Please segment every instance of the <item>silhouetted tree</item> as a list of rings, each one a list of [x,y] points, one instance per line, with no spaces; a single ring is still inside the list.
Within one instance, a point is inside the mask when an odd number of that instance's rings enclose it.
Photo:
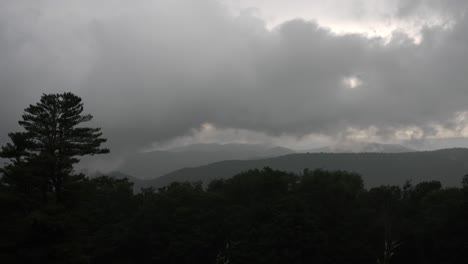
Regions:
[[[84,127],[80,125],[91,120],[93,115],[83,113],[83,104],[81,98],[69,92],[60,94],[43,94],[39,102],[26,108],[19,124],[24,128],[23,132],[10,133],[9,136],[12,142],[1,148],[0,156],[9,159],[11,163],[3,169],[3,181],[9,185],[28,192],[32,189],[39,189],[45,198],[47,192],[54,192],[57,200],[60,200],[63,187],[65,181],[71,179],[74,164],[79,161],[77,157],[81,156],[108,153],[109,149],[101,148],[101,144],[107,141],[102,137],[101,129]]]

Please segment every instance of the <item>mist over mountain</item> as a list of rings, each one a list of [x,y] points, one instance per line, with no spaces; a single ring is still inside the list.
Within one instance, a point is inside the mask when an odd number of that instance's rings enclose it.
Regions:
[[[340,143],[330,146],[303,151],[301,152],[320,153],[396,153],[411,152],[415,150],[398,144],[386,144],[371,142],[359,142],[353,141],[351,142],[344,142]]]
[[[152,180],[140,181],[135,181],[135,189],[138,190],[142,187],[161,187],[175,181],[184,182],[193,182],[200,181],[207,183],[214,179],[229,178],[236,174],[251,169],[269,167],[275,169],[293,172],[300,172],[305,169],[344,170],[361,174],[367,185],[371,187],[381,185],[403,185],[408,179],[415,182],[437,180],[448,186],[459,186],[461,179],[468,170],[468,149],[458,148],[432,151],[397,153],[319,153],[293,154],[272,158],[249,160],[237,160],[223,161],[199,167],[181,169]]]
[[[165,150],[160,150],[133,154],[126,157],[123,162],[116,170],[117,171],[128,174],[141,179],[153,179],[177,170],[189,167],[195,167],[226,160],[241,160],[276,157],[297,152],[288,148],[276,146],[270,146],[259,144],[250,144],[230,143],[226,144],[212,143],[198,143],[170,148]],[[321,148],[304,151],[296,151],[300,153],[304,152],[317,153],[363,153],[367,152],[374,153],[394,153],[411,152],[413,150],[401,145],[391,144],[384,144],[369,142],[347,142]]]
[[[402,142],[404,145],[416,150],[429,150],[427,151],[449,148],[468,148],[468,138],[462,137],[453,137],[449,138],[429,138],[409,140]]]
[[[181,152],[200,152],[205,153],[214,152],[237,153],[248,156],[252,157],[267,156],[272,156],[288,154],[294,153],[295,151],[291,149],[283,147],[275,146],[270,146],[259,144],[230,143],[223,144],[215,143],[200,143],[196,144],[192,144],[184,146],[176,147],[168,149],[167,151],[172,152],[180,153]]]
[[[267,146],[258,144],[219,144],[213,143],[211,144],[195,144],[178,147],[162,151],[153,151],[131,155],[124,159],[124,162],[116,169],[119,171],[141,179],[149,179],[158,177],[176,170],[188,167],[194,167],[208,164],[219,161],[236,159],[237,160],[272,157],[294,153],[295,151],[287,148]]]

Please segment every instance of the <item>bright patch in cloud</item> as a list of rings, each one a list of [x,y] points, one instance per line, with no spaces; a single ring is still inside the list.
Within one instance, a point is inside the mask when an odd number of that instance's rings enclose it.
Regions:
[[[347,77],[343,79],[342,84],[347,88],[351,89],[355,89],[359,87],[363,84],[362,80],[357,77],[353,76],[349,77]]]
[[[293,0],[289,1],[271,0],[219,0],[229,7],[233,14],[244,13],[244,10],[255,10],[254,14],[265,21],[267,28],[271,30],[285,22],[296,19],[302,19],[311,21],[315,21],[321,26],[338,35],[351,34],[360,34],[369,38],[382,38],[388,43],[393,37],[393,32],[400,32],[405,34],[418,45],[422,40],[421,32],[424,27],[442,26],[444,27],[450,24],[450,19],[439,11],[426,7],[421,7],[417,13],[410,16],[399,16],[402,8],[400,1],[377,0],[330,0],[325,3],[321,1],[313,1]]]

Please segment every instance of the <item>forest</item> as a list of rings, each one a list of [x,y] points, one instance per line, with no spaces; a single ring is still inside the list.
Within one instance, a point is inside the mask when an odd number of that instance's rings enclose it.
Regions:
[[[82,99],[71,93],[43,95],[40,102],[25,109],[20,125],[24,131],[9,134],[11,142],[2,147],[0,154],[6,162],[1,169],[0,190],[0,263],[270,263],[459,263],[468,256],[468,176],[461,175],[459,187],[443,187],[440,181],[410,182],[366,188],[361,175],[352,172],[303,169],[303,173],[294,173],[268,168],[248,170],[227,179],[215,179],[208,183],[174,182],[160,188],[146,188],[134,193],[131,181],[104,176],[90,178],[73,170],[80,156],[104,154],[109,152],[103,145],[106,141],[100,129],[82,126],[93,117],[84,113]]]

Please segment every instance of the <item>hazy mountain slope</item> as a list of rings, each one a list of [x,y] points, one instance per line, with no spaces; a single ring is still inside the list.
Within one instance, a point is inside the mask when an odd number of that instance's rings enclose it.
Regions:
[[[171,152],[222,152],[237,153],[255,155],[255,156],[262,155],[289,154],[295,151],[290,149],[282,147],[272,147],[259,144],[249,144],[231,143],[225,144],[209,143],[204,144],[193,144],[169,149],[168,151]]]
[[[458,137],[459,138],[428,138],[416,140],[408,140],[405,142],[403,142],[405,146],[409,146],[411,148],[418,150],[435,150],[451,148],[468,148],[468,138]]]
[[[396,144],[385,144],[370,142],[348,142],[344,143],[341,143],[331,146],[309,150],[303,152],[318,153],[399,153],[410,152],[415,151],[411,149],[402,145]]]
[[[249,144],[196,144],[172,149],[165,151],[157,151],[135,154],[127,158],[121,166],[117,170],[141,179],[150,178],[155,178],[179,169],[187,167],[194,167],[204,165],[223,160],[244,159],[271,157],[294,153],[294,151],[290,149],[279,147],[269,147],[261,145]]]
[[[137,188],[144,186],[153,186],[160,187],[174,181],[202,181],[206,183],[216,178],[227,178],[245,170],[264,167],[268,166],[277,169],[295,172],[299,172],[306,168],[312,169],[321,168],[329,170],[344,170],[358,172],[363,176],[365,183],[369,186],[375,186],[383,184],[403,184],[407,179],[416,182],[431,180],[439,180],[445,185],[452,186],[459,185],[463,176],[468,173],[468,149],[447,149],[438,151],[422,152],[396,153],[347,153],[341,154],[323,153],[294,154],[273,158],[241,161],[237,160],[219,162],[199,167],[182,169],[152,180],[136,182]]]

